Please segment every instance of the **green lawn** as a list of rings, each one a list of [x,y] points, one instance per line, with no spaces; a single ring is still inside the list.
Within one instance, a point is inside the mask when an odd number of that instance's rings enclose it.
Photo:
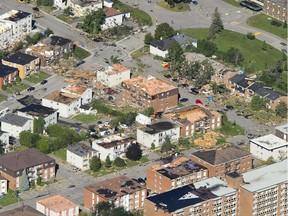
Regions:
[[[141,58],[143,56],[149,54],[150,47],[147,45],[146,45],[142,47],[133,52],[131,55],[132,58],[135,59]]]
[[[26,78],[24,79],[26,80],[33,83],[38,83],[45,79],[49,78],[51,75],[41,71],[39,72],[32,74]]]
[[[241,7],[240,2],[240,0],[221,0],[236,7]]]
[[[74,120],[78,122],[85,123],[91,123],[96,121],[102,118],[100,117],[102,116],[90,114],[79,114],[75,116],[74,115],[73,120]]]
[[[76,46],[73,53],[75,58],[78,60],[81,60],[86,58],[90,56],[91,54],[91,53],[82,48],[78,46]]]
[[[63,13],[59,15],[58,14],[57,18],[69,24],[72,24],[75,20],[71,17],[66,15],[66,14]]]
[[[265,31],[269,32],[284,39],[288,38],[287,37],[287,28],[283,28],[283,22],[281,27],[280,25],[279,27],[271,25],[271,21],[277,19],[274,19],[264,14],[259,14],[251,17],[247,20],[247,24],[253,27],[258,28]],[[279,22],[281,21],[276,20]]]
[[[245,130],[241,127],[235,123],[229,121],[226,115],[223,115],[223,119],[222,126],[221,128],[216,130],[217,131],[218,131],[222,134],[227,138],[233,136],[241,135],[245,134]],[[222,143],[224,139],[220,137],[217,144],[221,144]]]
[[[6,98],[7,100],[7,96],[0,94],[0,102],[3,102]]]
[[[189,10],[190,8],[189,4],[185,3],[181,3],[177,4],[173,7],[169,7],[171,6],[166,2],[163,0],[159,0],[161,1],[157,1],[157,5],[171,11],[177,12],[181,12]]]
[[[217,46],[219,51],[226,52],[230,47],[238,48],[242,53],[244,57],[243,66],[246,67],[252,65],[255,72],[259,71],[263,71],[265,69],[265,65],[271,65],[278,61],[282,59],[282,53],[271,46],[267,44],[267,51],[262,50],[262,46],[263,42],[257,39],[253,40],[249,40],[245,35],[235,32],[227,30],[224,30],[214,41]],[[186,33],[191,36],[197,39],[203,39],[207,37],[208,33],[208,28],[197,28],[195,29],[183,29],[182,32]]]
[[[1,199],[0,200],[0,205],[2,206],[6,206],[16,203],[20,201],[22,201],[22,199],[21,198],[17,198],[16,196],[16,192],[10,189],[9,189],[6,195],[4,197],[3,195]]]
[[[12,94],[15,92],[20,92],[29,88],[30,86],[26,84],[19,82],[21,83],[16,83],[13,85],[9,87],[6,86],[6,89],[2,89],[5,91]]]
[[[66,161],[66,148],[60,148],[62,149],[58,149],[57,151],[52,152],[52,154],[61,159],[65,161]]]
[[[58,8],[51,6],[53,7],[49,6],[39,6],[40,10],[44,11],[45,12],[50,14],[51,12],[57,9]]]

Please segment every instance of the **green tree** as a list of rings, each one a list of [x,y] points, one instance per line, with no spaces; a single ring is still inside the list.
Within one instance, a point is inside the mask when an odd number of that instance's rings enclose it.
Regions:
[[[154,114],[154,108],[153,107],[149,107],[144,111],[144,115],[149,116],[149,117]]]
[[[175,41],[176,42],[171,43],[171,44],[168,48],[168,58],[172,60],[179,61],[180,59],[183,60],[183,54],[184,52],[182,48],[179,43]]]
[[[43,153],[47,154],[51,152],[49,142],[47,139],[40,139],[36,146],[37,149]]]
[[[276,115],[281,117],[282,118],[287,118],[287,116],[288,108],[286,103],[282,101],[280,101],[280,102],[276,107],[275,109]]]
[[[263,100],[260,96],[256,95],[254,96],[253,96],[251,101],[250,104],[252,110],[258,111],[262,109],[263,105],[264,105]]]
[[[31,133],[32,132],[26,131],[22,131],[19,136],[19,140],[20,144],[30,148],[36,147],[36,144],[39,140],[39,135]]]
[[[42,181],[41,176],[38,176],[37,181],[37,185],[40,186]]]
[[[126,211],[123,206],[119,206],[121,207],[114,208],[112,209],[109,215],[110,216],[133,216],[131,212],[130,211]]]
[[[137,143],[133,143],[129,145],[126,151],[126,157],[131,160],[136,161],[141,159],[142,155],[142,150],[139,144]]]
[[[164,40],[169,38],[175,35],[175,32],[173,28],[167,23],[161,23],[161,24],[157,26],[154,34],[154,38],[157,40]]]
[[[111,162],[110,158],[108,154],[105,161],[105,166],[106,168],[110,168],[112,165],[112,160]]]
[[[126,164],[124,160],[122,158],[118,157],[116,159],[115,157],[114,164],[116,167],[124,167]]]
[[[155,148],[155,143],[153,141],[151,145],[151,150],[154,150]]]
[[[148,33],[145,35],[144,42],[146,45],[150,45],[150,44],[154,39],[151,33]]]
[[[283,28],[287,28],[287,21],[285,20],[283,24]]]
[[[161,147],[161,152],[166,152],[170,151],[173,147],[173,145],[172,145],[170,137],[167,135],[166,135],[164,139],[164,141]]]
[[[262,50],[266,51],[267,49],[267,45],[266,41],[263,41],[262,44]]]
[[[208,39],[213,39],[211,40],[215,39],[216,35],[221,33],[223,31],[224,27],[223,23],[221,19],[220,14],[218,11],[218,8],[216,7],[214,12],[212,16],[212,22],[209,29]]]
[[[101,26],[104,22],[105,18],[105,14],[103,10],[104,9],[100,9],[96,11],[89,11],[89,12],[83,19],[83,23],[82,27],[85,32],[92,34],[94,34],[94,35],[99,33],[101,29]]]
[[[54,33],[51,29],[47,28],[44,32],[44,36],[47,37],[51,35],[51,34],[55,34]]]
[[[30,184],[29,186],[29,181],[27,173],[27,171],[25,168],[22,173],[22,175],[20,181],[20,189],[22,192],[25,191],[29,190]]]
[[[38,119],[36,118],[34,118],[33,123],[33,133],[39,134],[43,134],[44,127],[45,123],[45,121],[43,117],[39,117]]]
[[[100,202],[95,205],[95,209],[94,213],[98,216],[108,216],[110,212],[113,207],[113,203],[101,201],[102,202]]]
[[[101,161],[97,156],[93,156],[90,162],[90,169],[94,172],[95,172],[99,171],[102,165]]]
[[[215,54],[218,49],[215,43],[214,43],[210,41],[208,41],[204,39],[205,40],[199,40],[197,44],[197,47],[196,52],[201,53],[207,57],[211,57],[214,53]]]
[[[72,9],[69,5],[68,7],[64,9],[63,13],[67,16],[69,16],[73,14],[71,11]]]
[[[188,148],[190,147],[190,142],[189,137],[183,138],[184,137],[180,137],[178,140],[178,144],[183,147]]]
[[[3,155],[5,152],[5,145],[0,139],[0,155]]]
[[[237,65],[240,65],[243,60],[244,60],[243,55],[239,49],[233,47],[231,48],[226,52],[225,56],[225,60],[230,63]]]

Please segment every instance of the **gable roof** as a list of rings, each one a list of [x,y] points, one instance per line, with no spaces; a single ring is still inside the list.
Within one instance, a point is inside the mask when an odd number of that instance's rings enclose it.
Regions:
[[[10,56],[2,60],[9,62],[15,63],[20,65],[24,65],[28,64],[34,60],[39,58],[38,57],[27,54],[21,53],[22,52],[18,52],[14,54],[13,54]]]
[[[193,43],[197,43],[197,39],[195,39],[191,37],[181,33],[181,34],[174,35],[172,38],[181,46],[186,46]]]
[[[235,83],[236,84],[246,78],[247,77],[243,74],[236,74],[236,75],[230,78],[229,80],[231,83]]]
[[[150,45],[159,49],[163,51],[166,51],[173,42],[178,42],[172,38],[169,38],[164,40],[152,41],[150,44]]]
[[[32,121],[31,119],[24,117],[16,115],[9,113],[4,116],[0,118],[0,122],[4,122],[9,124],[19,126],[21,127],[25,125],[28,121]]]
[[[254,82],[253,84],[248,87],[248,89],[252,90],[254,92],[260,88],[261,88],[265,85],[263,83],[259,82]]]

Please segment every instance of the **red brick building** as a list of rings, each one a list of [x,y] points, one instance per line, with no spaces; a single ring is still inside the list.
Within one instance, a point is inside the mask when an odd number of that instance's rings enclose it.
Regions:
[[[168,84],[151,76],[147,78],[141,77],[143,76],[139,76],[122,82],[123,94],[123,101],[129,103],[135,103],[144,108],[153,107],[155,112],[162,111],[169,108],[176,107],[178,104],[178,92],[179,94],[178,87]]]
[[[91,209],[97,204],[102,201],[107,202],[113,202],[117,208],[118,207],[122,206],[127,210],[131,210],[137,208],[143,208],[147,192],[146,187],[131,179],[125,176],[122,176],[110,179],[91,185],[84,187],[84,207]]]
[[[287,0],[264,0],[264,7],[263,9],[264,13],[270,16],[283,22],[286,21],[287,21]]]
[[[17,80],[16,79],[19,77],[19,72],[17,68],[15,68],[1,64],[0,65],[0,89],[4,88],[2,87],[12,82]]]

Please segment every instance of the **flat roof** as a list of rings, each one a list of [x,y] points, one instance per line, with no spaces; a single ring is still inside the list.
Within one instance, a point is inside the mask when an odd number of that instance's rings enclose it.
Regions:
[[[109,75],[118,74],[125,72],[129,70],[130,69],[124,66],[125,65],[117,64],[112,64],[112,66],[108,66],[104,68],[104,72]]]
[[[32,121],[31,119],[21,116],[19,116],[14,114],[8,113],[6,115],[0,118],[0,122],[4,122],[9,124],[19,126],[21,127],[25,125],[28,121]]]
[[[266,149],[271,150],[277,148],[283,147],[284,146],[288,146],[288,142],[287,141],[280,138],[273,134],[269,134],[261,137],[250,140],[250,143],[252,143],[260,146]]]
[[[253,192],[261,190],[269,187],[274,186],[283,182],[288,182],[288,177],[287,179],[288,173],[287,171],[288,167],[288,161],[287,159],[280,162],[272,164],[272,165],[261,167],[257,169],[254,169],[243,174],[243,179],[246,184],[242,185],[241,187],[249,191]]]
[[[29,206],[25,205],[17,208],[14,208],[13,210],[2,212],[4,213],[0,213],[0,216],[44,216],[46,215],[33,208]]]
[[[170,213],[174,212],[178,210],[204,202],[222,196],[234,193],[236,193],[236,190],[232,188],[227,186],[225,182],[216,177],[213,177],[208,179],[197,182],[193,184],[188,185],[172,190],[153,196],[146,198],[150,201],[154,203],[157,207],[167,211]]]
[[[129,137],[127,138],[122,139],[107,141],[108,142],[103,141],[105,142],[96,142],[96,144],[106,149],[107,149],[117,146],[129,143],[136,142],[136,139],[131,137]]]
[[[0,70],[1,74],[0,72],[0,77],[4,78],[5,77],[10,74],[17,72],[19,70],[16,68],[14,68],[6,65],[0,64]]]
[[[16,100],[23,105],[27,105],[25,106],[32,104],[36,104],[41,105],[41,101],[40,99],[36,99],[33,95],[27,95],[24,97]]]
[[[285,125],[282,125],[275,127],[275,129],[280,131],[284,133],[284,134],[288,134],[288,124],[283,124]]]
[[[76,96],[72,94],[66,93],[61,92],[57,90],[58,91],[55,91],[48,95],[42,98],[49,100],[64,104],[69,104],[73,102],[78,99],[79,99],[79,96]]]
[[[6,20],[16,22],[31,15],[32,14],[24,11],[18,10],[11,10],[6,13],[5,13],[0,16],[0,20]]]
[[[55,212],[62,212],[66,210],[66,211],[72,208],[74,208],[78,206],[71,201],[67,199],[60,195],[56,195],[43,199],[39,200],[36,202]]]
[[[77,144],[72,144],[67,146],[67,150],[77,155],[83,157],[81,156],[86,156],[88,154],[93,151],[96,151],[93,148],[83,143],[75,143]]]
[[[37,104],[31,104],[27,106],[18,110],[20,112],[26,113],[32,116],[39,116],[46,117],[56,112],[54,109]]]
[[[179,127],[178,125],[173,123],[174,122],[167,121],[163,121],[159,122],[156,122],[146,126],[138,129],[146,133],[151,134],[155,134],[165,131],[175,128]]]
[[[82,95],[87,89],[85,86],[81,85],[70,85],[63,88],[64,91],[67,91],[73,94],[73,93],[75,94]]]
[[[15,63],[20,65],[24,65],[29,64],[36,59],[40,58],[38,57],[27,54],[19,52],[18,52],[14,54],[13,54],[8,57],[2,60],[9,62]]]
[[[69,39],[58,36],[53,35],[53,36],[48,37],[45,41],[45,42],[50,44],[51,45],[56,46],[54,45],[62,46],[67,44],[71,42],[71,40]]]

